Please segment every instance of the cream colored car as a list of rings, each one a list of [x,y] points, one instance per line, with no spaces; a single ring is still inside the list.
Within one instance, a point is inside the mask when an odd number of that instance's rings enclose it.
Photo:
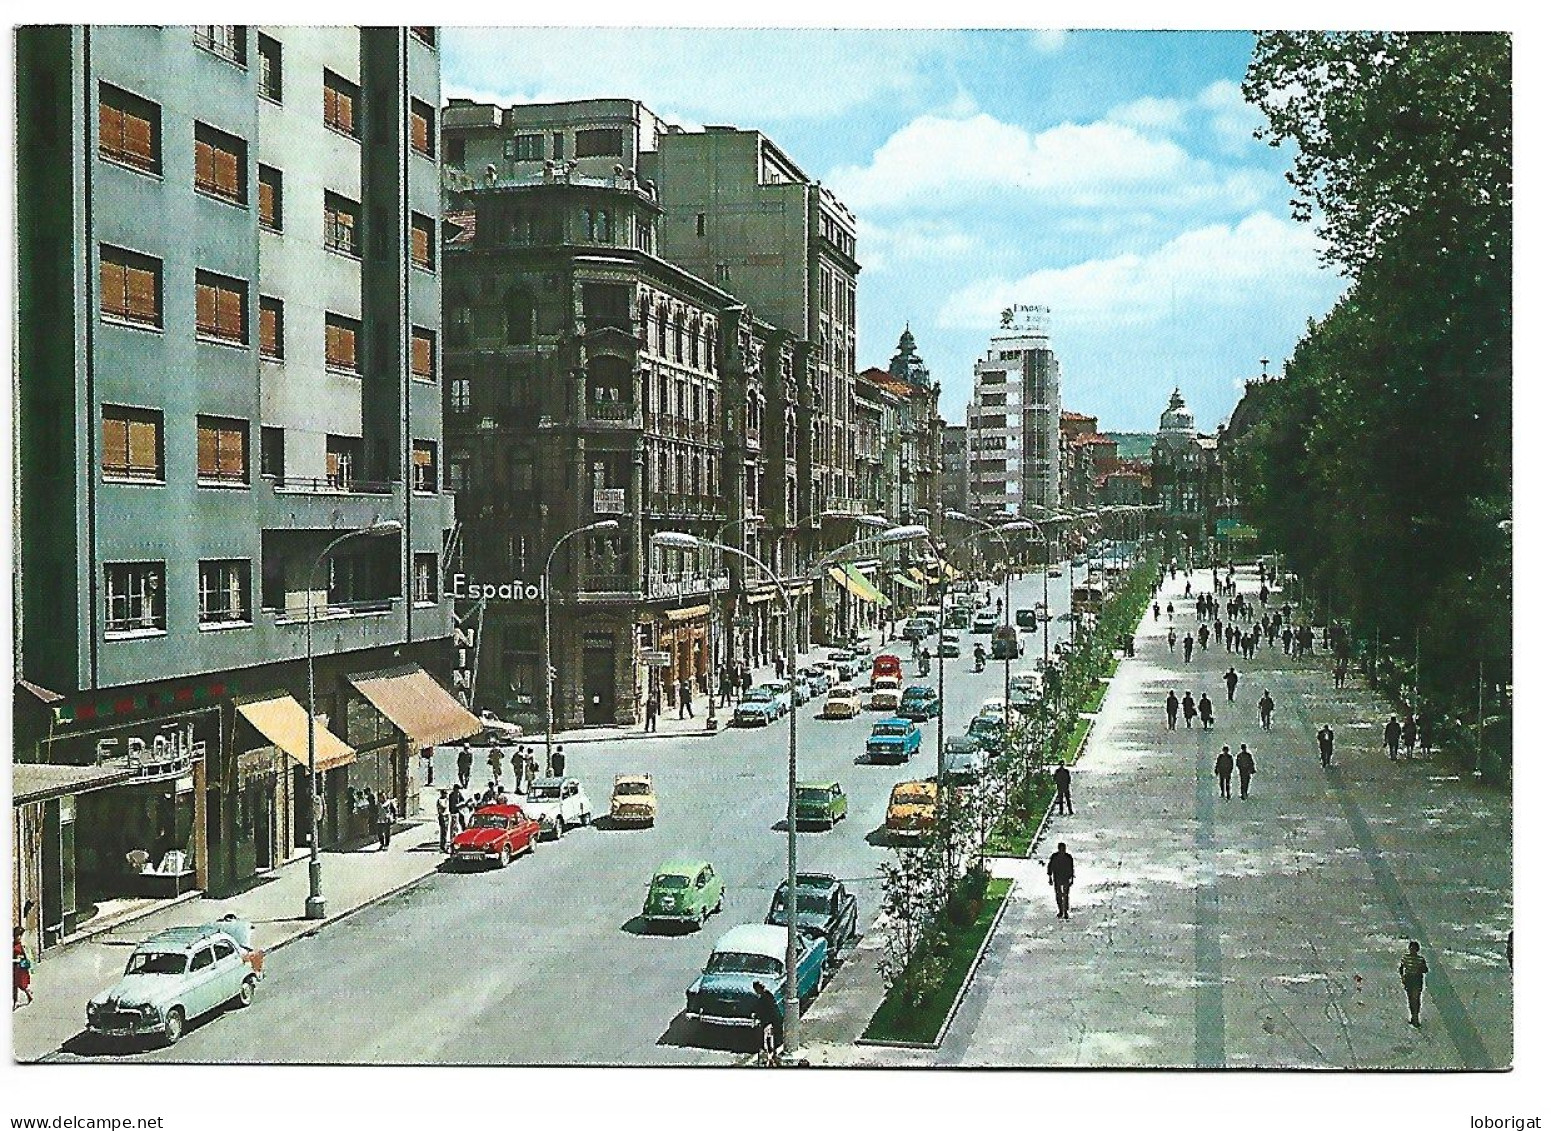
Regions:
[[[654,824],[658,814],[658,805],[651,776],[643,773],[616,775],[610,802],[610,819],[614,825],[636,824],[650,826]]]
[[[847,685],[841,685],[832,689],[827,696],[822,713],[823,718],[855,718],[862,710],[861,694],[857,688]]]
[[[873,681],[868,700],[868,707],[872,710],[884,710],[895,713],[898,709],[902,698],[901,680],[889,676],[881,676]]]

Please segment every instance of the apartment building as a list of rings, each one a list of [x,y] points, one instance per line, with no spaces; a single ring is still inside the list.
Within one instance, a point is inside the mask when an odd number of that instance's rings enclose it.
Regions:
[[[969,451],[968,500],[972,509],[983,514],[1039,515],[1039,508],[1054,507],[1060,503],[1060,366],[1050,342],[1048,307],[1020,304],[1003,311],[1000,329],[991,336],[989,350],[975,363],[973,396],[967,410],[966,431]]]

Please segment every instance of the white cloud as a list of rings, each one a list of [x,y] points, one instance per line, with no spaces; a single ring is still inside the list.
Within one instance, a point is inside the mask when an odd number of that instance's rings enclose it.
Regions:
[[[1147,96],[1113,108],[1106,116],[1108,120],[1143,130],[1176,131],[1184,127],[1187,105],[1176,99]]]
[[[1238,84],[1223,79],[1203,89],[1197,97],[1196,102],[1208,115],[1209,127],[1217,143],[1227,152],[1240,152],[1261,144],[1253,136],[1256,129],[1265,123],[1266,119],[1260,110],[1246,101]]]
[[[1041,54],[1053,54],[1062,50],[1065,46],[1069,34],[1066,30],[1056,29],[1032,30],[1029,34],[1029,39],[1034,49]]]
[[[885,225],[872,223],[863,218],[858,221],[858,255],[865,272],[882,272],[902,265],[953,262],[982,259],[985,249],[981,239],[951,222],[927,219],[907,220]]]
[[[966,286],[948,297],[936,320],[942,328],[981,329],[994,326],[997,313],[1013,302],[1035,302],[1052,306],[1058,327],[1078,332],[1132,332],[1169,323],[1184,324],[1230,310],[1263,310],[1270,306],[1312,311],[1340,286],[1333,274],[1318,268],[1318,242],[1309,227],[1257,212],[1232,225],[1213,225],[1189,230],[1148,253],[1128,253],[1059,268],[1040,269],[1017,279],[989,279]]]

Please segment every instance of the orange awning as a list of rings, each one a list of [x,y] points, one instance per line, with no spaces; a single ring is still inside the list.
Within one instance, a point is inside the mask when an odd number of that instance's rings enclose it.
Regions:
[[[265,699],[238,705],[237,712],[274,745],[282,750],[301,766],[306,767],[308,763],[307,715],[303,705],[290,695],[284,693]],[[312,722],[317,770],[321,772],[353,762],[357,753],[330,731],[315,717]]]
[[[349,676],[349,682],[383,715],[417,747],[431,747],[471,737],[484,729],[480,721],[418,665],[412,665]]]

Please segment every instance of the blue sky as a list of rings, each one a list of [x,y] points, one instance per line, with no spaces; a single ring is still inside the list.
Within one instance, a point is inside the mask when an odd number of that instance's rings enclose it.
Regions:
[[[975,358],[984,350],[1000,309],[1015,301],[1049,305],[1066,407],[1099,414],[1101,428],[1153,429],[1173,386],[1178,384],[1205,430],[1227,415],[1264,355],[1275,373],[1310,319],[1324,315],[1344,287],[1342,278],[1318,265],[1315,233],[1288,215],[1287,154],[1252,138],[1260,118],[1237,89],[1254,42],[1249,34],[1224,32],[886,30],[484,29],[444,28],[444,93],[512,102],[606,96],[635,98],[685,127],[728,124],[765,130],[814,177],[833,187],[859,217],[859,365],[886,365],[907,318],[929,367],[942,383],[944,417],[962,423]]]

